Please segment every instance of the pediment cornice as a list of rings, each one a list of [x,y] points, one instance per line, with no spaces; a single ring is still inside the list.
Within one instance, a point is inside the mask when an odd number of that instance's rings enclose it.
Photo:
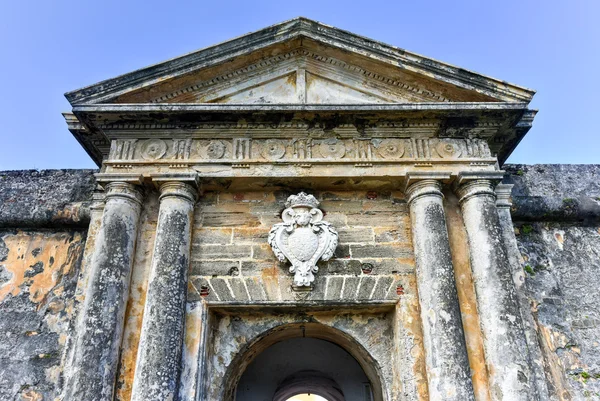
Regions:
[[[266,57],[237,69],[226,71],[209,79],[201,81],[150,99],[149,103],[202,103],[218,101],[221,96],[219,89],[228,88],[242,90],[278,78],[295,74],[308,73],[338,83],[344,82],[345,86],[362,91],[372,96],[376,96],[385,102],[394,103],[411,101],[424,102],[451,102],[452,100],[441,93],[432,91],[417,85],[412,85],[406,82],[318,52],[305,47],[300,47],[272,57]],[[306,104],[306,96],[301,96],[297,102]],[[255,79],[265,76],[262,81]],[[243,84],[249,81],[247,85]]]
[[[352,54],[365,60],[412,74],[466,91],[498,101],[513,102],[529,102],[535,91],[456,67],[323,24],[303,18],[297,18],[232,40],[90,86],[82,89],[67,93],[66,96],[72,105],[107,103],[133,92],[147,90],[166,81],[175,80],[201,70],[220,66],[265,50],[274,46],[286,46],[292,49],[299,46],[319,48],[328,47],[348,54]],[[383,80],[392,79],[377,71],[363,68],[367,75],[372,74],[379,75]],[[436,97],[441,101],[449,96],[431,91],[423,95]],[[161,94],[155,98],[177,92],[180,88]],[[188,90],[194,85],[187,85]]]

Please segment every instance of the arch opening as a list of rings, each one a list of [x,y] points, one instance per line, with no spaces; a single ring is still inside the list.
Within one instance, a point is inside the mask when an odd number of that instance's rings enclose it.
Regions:
[[[319,396],[328,401],[384,401],[384,391],[378,364],[362,346],[349,335],[334,328],[317,322],[287,324],[271,329],[249,342],[230,364],[225,379],[224,399],[228,401],[252,401],[256,399],[279,401],[290,401],[309,394]]]

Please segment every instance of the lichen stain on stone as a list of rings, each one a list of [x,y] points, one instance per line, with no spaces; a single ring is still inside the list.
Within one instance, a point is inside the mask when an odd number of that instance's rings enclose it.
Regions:
[[[12,277],[0,287],[0,303],[9,295],[16,296],[20,294],[22,290],[28,289],[30,302],[39,303],[45,299],[53,289],[54,295],[61,295],[61,287],[55,288],[62,278],[71,272],[80,259],[84,245],[82,235],[78,233],[37,233],[19,232],[15,234],[8,234],[2,238],[9,251],[6,260],[2,263],[5,269]],[[35,269],[36,265],[41,268]]]
[[[446,200],[445,204],[448,232],[456,283],[467,350],[472,376],[472,381],[477,401],[485,401],[490,400],[488,373],[485,363],[484,351],[479,319],[477,311],[477,305],[471,269],[467,235],[459,209],[457,197],[450,193],[445,193]]]

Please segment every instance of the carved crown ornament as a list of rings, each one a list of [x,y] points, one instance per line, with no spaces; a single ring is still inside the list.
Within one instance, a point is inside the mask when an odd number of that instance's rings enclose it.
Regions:
[[[310,287],[315,279],[314,274],[318,272],[317,262],[321,260],[326,261],[332,257],[338,244],[338,233],[331,224],[323,220],[323,213],[318,207],[320,202],[312,195],[301,192],[299,194],[290,196],[285,204],[286,208],[282,214],[283,223],[278,223],[273,226],[268,236],[268,242],[279,261],[283,262],[288,261],[293,265],[288,270],[294,274],[294,286],[301,287]]]

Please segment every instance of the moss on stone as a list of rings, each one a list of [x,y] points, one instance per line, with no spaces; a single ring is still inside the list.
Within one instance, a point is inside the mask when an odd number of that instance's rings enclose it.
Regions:
[[[532,233],[534,229],[533,226],[529,225],[523,225],[521,228],[520,232],[524,235],[528,235]]]

